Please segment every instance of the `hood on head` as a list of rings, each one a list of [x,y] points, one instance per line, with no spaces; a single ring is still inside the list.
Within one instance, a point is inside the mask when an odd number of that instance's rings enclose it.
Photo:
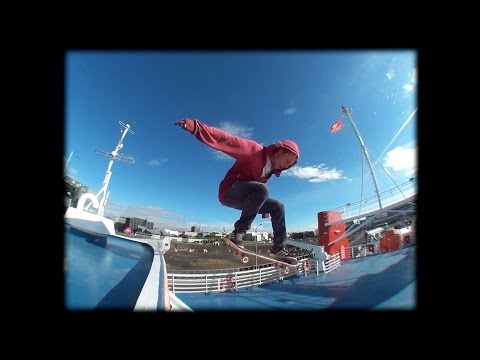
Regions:
[[[290,140],[283,140],[275,143],[276,144],[270,145],[274,148],[276,148],[281,147],[286,149],[291,152],[297,156],[297,161],[289,167],[291,168],[292,167],[298,162],[300,154],[299,148],[298,146],[294,141]],[[282,171],[286,170],[288,169],[283,169],[285,170],[275,170],[274,169],[273,174],[278,177]]]
[[[298,146],[294,141],[290,140],[284,140],[275,143],[276,147],[282,147],[288,150],[293,153],[297,156],[297,162],[300,154],[300,152]]]

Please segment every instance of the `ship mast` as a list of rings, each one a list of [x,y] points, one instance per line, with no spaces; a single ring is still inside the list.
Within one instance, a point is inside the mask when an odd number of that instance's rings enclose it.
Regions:
[[[351,116],[351,109],[347,109],[346,107],[342,105],[342,111],[345,117],[347,117],[350,122],[351,123],[355,133],[360,143],[362,152],[366,159],[372,178],[377,199],[379,204],[379,208],[382,209],[382,205],[376,179],[375,176],[366,147],[360,133],[357,128]]]
[[[111,169],[114,161],[121,161],[129,163],[134,163],[134,159],[131,157],[127,157],[118,153],[124,147],[122,142],[127,132],[134,134],[129,125],[130,124],[125,124],[121,121],[118,121],[122,128],[120,137],[118,141],[117,145],[113,151],[109,153],[99,150],[95,150],[96,154],[106,157],[110,159],[107,169],[106,173],[101,190],[95,195],[99,201],[98,215],[103,217],[105,206],[110,192],[107,192],[107,188],[112,174]],[[87,210],[92,204],[91,202],[87,207]]]

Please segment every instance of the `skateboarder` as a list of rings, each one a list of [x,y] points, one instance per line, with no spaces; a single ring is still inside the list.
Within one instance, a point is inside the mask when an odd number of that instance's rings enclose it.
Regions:
[[[281,172],[290,168],[297,163],[299,156],[299,149],[296,143],[290,140],[284,140],[265,147],[252,140],[235,136],[223,130],[207,125],[196,119],[182,119],[174,124],[193,134],[198,140],[214,149],[222,152],[232,157],[236,160],[219,185],[219,192],[218,197],[221,204],[228,207],[241,210],[241,215],[234,225],[234,231],[230,234],[230,238],[235,244],[240,245],[247,230],[249,230],[257,214],[270,213],[274,236],[273,241],[273,246],[269,252],[272,257],[281,258],[287,256],[291,256],[285,248],[287,237],[285,221],[285,212],[283,203],[269,197],[269,190],[265,184],[270,179],[271,175],[280,176]]]

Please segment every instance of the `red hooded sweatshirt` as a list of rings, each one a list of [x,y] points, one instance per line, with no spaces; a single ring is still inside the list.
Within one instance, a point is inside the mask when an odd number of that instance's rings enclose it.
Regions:
[[[266,183],[269,179],[271,174],[264,178],[261,177],[263,168],[265,167],[269,154],[277,147],[282,147],[297,155],[297,162],[300,154],[296,143],[290,140],[279,141],[274,144],[265,147],[252,140],[239,137],[232,135],[227,132],[217,128],[208,126],[197,119],[184,119],[186,124],[186,129],[196,136],[198,140],[214,149],[222,152],[236,159],[235,163],[228,171],[219,186],[219,191],[218,198],[222,204],[226,194],[232,185],[237,181],[256,181]],[[280,170],[272,169],[272,173],[278,177],[284,169]]]

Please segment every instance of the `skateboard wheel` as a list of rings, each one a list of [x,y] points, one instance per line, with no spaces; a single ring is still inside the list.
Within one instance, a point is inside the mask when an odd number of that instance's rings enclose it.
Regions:
[[[285,274],[288,274],[290,269],[287,267],[285,267],[284,270]]]
[[[243,258],[242,256],[242,261],[243,263],[247,263],[249,260],[249,258],[245,256]]]

